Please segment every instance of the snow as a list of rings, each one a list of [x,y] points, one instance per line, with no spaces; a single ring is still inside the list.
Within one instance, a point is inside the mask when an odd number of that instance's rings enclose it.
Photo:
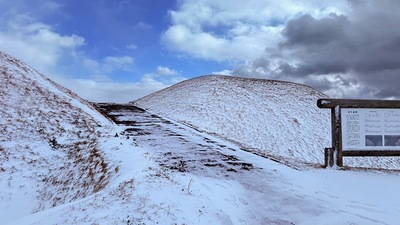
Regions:
[[[328,100],[322,100],[321,102],[321,106],[322,105],[330,104],[332,102]]]
[[[201,130],[239,143],[245,147],[275,158],[308,163],[323,164],[323,149],[330,145],[329,135],[330,131],[330,116],[329,111],[318,109],[316,103],[318,98],[326,98],[326,96],[307,86],[286,82],[255,79],[248,79],[224,76],[205,76],[183,82],[138,100],[134,103],[155,113],[189,125]]]
[[[87,196],[106,184],[111,175],[112,166],[108,167],[104,155],[97,150],[97,138],[107,134],[115,125],[103,117],[88,103],[68,90],[54,83],[44,76],[20,61],[4,53],[0,53],[0,85],[2,92],[0,99],[1,104],[0,113],[0,154],[0,179],[0,189],[2,193],[0,203],[3,207],[0,211],[0,217],[7,221]],[[92,172],[88,171],[90,167]]]
[[[237,77],[212,75],[187,80],[134,101],[131,103],[157,114],[194,128],[236,143],[254,153],[296,166],[304,164],[318,167],[324,165],[324,149],[332,146],[331,139],[331,113],[329,109],[321,109],[317,107],[317,100],[329,97],[312,88],[304,85],[288,82],[272,80],[241,78]],[[400,160],[393,158],[348,157],[344,159],[344,166],[395,169],[400,167]]]
[[[216,86],[204,77],[196,85],[201,89],[185,89],[185,83],[181,83],[182,89],[201,100],[196,100],[180,93],[173,87],[136,102],[152,112],[136,110],[129,104],[117,106],[107,114],[109,118],[114,118],[115,124],[95,110],[94,106],[10,56],[0,53],[0,102],[3,106],[0,110],[0,225],[64,224],[279,224],[397,224],[400,219],[399,173],[393,170],[347,169],[323,169],[315,165],[321,163],[322,151],[330,142],[328,131],[318,128],[327,123],[330,130],[329,112],[313,109],[315,98],[323,95],[310,88],[297,84],[250,80],[251,85],[244,80],[234,82],[222,77],[214,77],[214,82],[224,85]],[[231,85],[239,87],[233,97],[227,97]],[[370,159],[372,165],[387,165],[385,160]],[[318,139],[324,143],[310,144],[306,138]],[[268,95],[275,101],[258,102]],[[271,111],[281,113],[281,117],[265,113]],[[215,99],[206,94],[212,88],[212,95],[221,97]],[[237,129],[252,133],[243,136]],[[97,109],[104,108],[108,105],[96,105]],[[257,102],[256,106],[250,104],[252,98]],[[314,120],[308,117],[313,117],[318,123],[309,123]],[[275,85],[265,88],[265,83]],[[257,98],[257,93],[262,93],[262,98]],[[258,111],[264,111],[257,119]],[[392,159],[392,167],[398,159]],[[50,142],[54,136],[57,143]],[[264,133],[265,126],[270,135]],[[348,164],[358,162],[351,159]],[[299,143],[298,149],[292,146]],[[286,126],[292,130],[284,131]],[[276,136],[273,131],[280,133]]]

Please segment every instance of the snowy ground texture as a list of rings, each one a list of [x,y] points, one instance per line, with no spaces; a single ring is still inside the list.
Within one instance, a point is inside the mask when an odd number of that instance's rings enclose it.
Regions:
[[[318,166],[324,164],[324,148],[331,146],[331,133],[330,110],[317,108],[316,102],[320,98],[327,98],[327,96],[310,87],[295,83],[272,80],[252,79],[227,76],[204,76],[187,80],[137,100],[132,103],[147,110],[187,125],[199,130],[236,143],[248,150],[298,167],[303,164]],[[344,161],[344,166],[375,168],[396,169],[400,168],[400,160],[396,158],[350,158],[346,157]]]
[[[183,83],[150,96],[134,103],[152,112],[139,109],[133,105],[97,104],[93,106],[9,55],[1,53],[0,58],[0,218],[0,225],[48,224],[253,224],[397,224],[400,219],[399,173],[393,170],[345,170],[321,169],[318,165],[322,163],[322,148],[329,146],[329,133],[321,127],[329,122],[329,113],[313,108],[305,110],[304,105],[315,107],[315,99],[322,95],[308,87],[289,83],[219,77],[204,77]],[[396,159],[380,161],[369,158],[368,164],[377,167],[396,166]],[[265,117],[258,117],[257,111],[271,110],[270,114],[260,113]],[[279,118],[270,115],[281,112],[283,122],[278,122]],[[224,97],[231,90],[240,92],[230,97]],[[299,148],[293,147],[293,140],[299,140]],[[309,138],[323,143],[308,142]],[[183,87],[188,84],[192,85],[191,90]],[[210,93],[220,97],[210,99]],[[280,95],[287,95],[285,100],[280,99]],[[249,131],[251,135],[239,136]],[[348,165],[358,162],[349,160]],[[256,93],[263,93],[259,99]],[[286,125],[291,131],[284,131]],[[263,109],[259,104],[265,104]]]

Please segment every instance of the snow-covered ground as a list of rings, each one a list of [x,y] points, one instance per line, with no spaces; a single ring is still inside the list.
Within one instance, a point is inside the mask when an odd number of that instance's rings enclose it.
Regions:
[[[223,138],[239,143],[245,147],[276,158],[321,164],[324,160],[323,149],[330,145],[329,135],[330,129],[330,111],[317,108],[316,103],[318,98],[328,97],[307,86],[287,82],[256,79],[249,79],[226,76],[205,76],[185,81],[135,101],[134,104],[153,112],[192,126],[202,131],[217,135]]]
[[[260,124],[279,133],[278,126],[301,127],[304,134],[298,134],[298,129],[280,133],[282,143],[269,144],[276,136],[260,137],[261,128],[251,134],[259,136],[246,144],[248,136],[239,137],[240,133],[228,125],[225,131],[237,132],[230,136],[211,129],[221,124],[210,124],[210,129],[200,124],[216,123],[211,109],[200,105],[194,108],[198,114],[187,115],[177,107],[188,107],[197,101],[184,103],[185,95],[173,95],[177,103],[168,100],[168,91],[161,92],[163,97],[152,96],[150,101],[140,100],[141,106],[151,109],[152,113],[136,109],[130,104],[115,106],[107,115],[119,124],[114,124],[99,113],[93,106],[67,90],[55,84],[29,67],[8,55],[0,54],[0,131],[0,224],[18,225],[29,224],[235,224],[397,224],[400,219],[399,173],[392,170],[350,170],[324,169],[312,166],[322,162],[322,148],[330,145],[326,139],[327,131],[322,130],[323,137],[305,134],[315,128],[308,126],[307,114],[330,116],[327,112],[319,110],[292,112],[305,103],[314,107],[314,97],[321,95],[310,88],[305,93],[299,85],[282,93],[303,93],[298,98],[285,101],[293,107],[275,104],[272,110],[279,113],[282,107],[290,110],[283,113],[283,122],[276,123],[276,119],[267,115],[268,121],[258,121],[257,113],[249,114],[246,110],[268,109],[246,104],[253,98],[257,102],[256,93],[241,93],[247,90],[258,90],[254,79],[254,89],[249,88],[244,80],[238,84],[242,87],[239,95],[227,98],[230,102],[209,98],[207,103],[209,107],[217,106],[215,111],[236,125],[243,120],[253,128]],[[302,148],[309,146],[308,152],[301,153],[298,147],[288,151],[292,144],[293,136],[320,139],[323,143],[313,148],[315,144],[301,143]],[[175,112],[165,105],[165,111],[150,104],[156,101],[174,104]],[[226,94],[233,82],[225,82],[221,90],[215,89],[215,96]],[[277,89],[262,89],[260,93],[271,92],[288,87],[277,83]],[[235,106],[242,107],[242,120],[239,115],[227,113],[236,110]],[[238,105],[241,96],[245,96],[250,100]],[[270,93],[273,98],[279,99],[279,95]],[[237,129],[247,129],[243,124]],[[329,123],[324,118],[321,124]],[[191,88],[187,93],[195,93]],[[269,150],[264,153],[263,146]],[[264,143],[255,143],[265,139]],[[268,158],[284,162],[279,163]],[[209,117],[204,116],[206,110]]]
[[[109,135],[109,131],[114,129],[113,123],[106,119],[89,104],[68,90],[54,83],[44,76],[15,58],[0,52],[0,178],[0,224],[4,224],[4,222],[86,197],[100,190],[106,186],[114,173],[114,165],[105,158],[104,153],[98,149],[98,140],[104,136]]]
[[[228,76],[218,76],[214,75],[200,77],[184,81],[137,100],[131,103],[155,113],[203,131],[234,142],[253,152],[296,166],[304,164],[319,166],[324,164],[324,148],[331,147],[331,133],[330,110],[317,108],[317,99],[328,97],[313,88],[304,85],[288,82],[272,80],[243,78]],[[396,158],[370,158],[366,157],[352,158],[346,157],[344,161],[344,166],[375,168],[385,168],[398,169],[400,165],[400,160]]]
[[[332,170],[318,169],[298,170],[244,151],[237,145],[203,133],[146,112],[132,112],[117,109],[113,114],[122,125],[118,137],[111,137],[103,142],[105,148],[112,149],[107,155],[114,161],[118,161],[119,173],[105,189],[81,200],[59,206],[13,221],[7,224],[395,224],[400,218],[399,195],[396,195],[399,175],[391,173]],[[230,167],[229,162],[239,162],[239,166]],[[243,163],[252,166],[241,167]]]

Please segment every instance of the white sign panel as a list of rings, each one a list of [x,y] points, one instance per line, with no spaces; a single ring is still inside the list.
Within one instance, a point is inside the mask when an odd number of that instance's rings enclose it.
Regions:
[[[376,109],[354,108],[341,108],[342,142],[342,150],[400,150],[400,109]]]

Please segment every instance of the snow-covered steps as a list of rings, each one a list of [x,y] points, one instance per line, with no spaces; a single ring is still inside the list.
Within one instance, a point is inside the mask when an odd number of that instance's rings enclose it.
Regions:
[[[166,119],[150,113],[131,104],[98,103],[96,106],[99,111],[119,125],[125,127],[124,131],[118,135],[125,135],[127,139],[130,139],[138,145],[152,150],[152,158],[161,166],[166,169],[182,172],[189,172],[201,175],[214,176],[230,176],[231,173],[243,172],[255,169],[251,163],[245,162],[233,154],[239,148],[235,147],[228,147],[226,143],[219,142],[219,140],[196,131],[183,125]]]

